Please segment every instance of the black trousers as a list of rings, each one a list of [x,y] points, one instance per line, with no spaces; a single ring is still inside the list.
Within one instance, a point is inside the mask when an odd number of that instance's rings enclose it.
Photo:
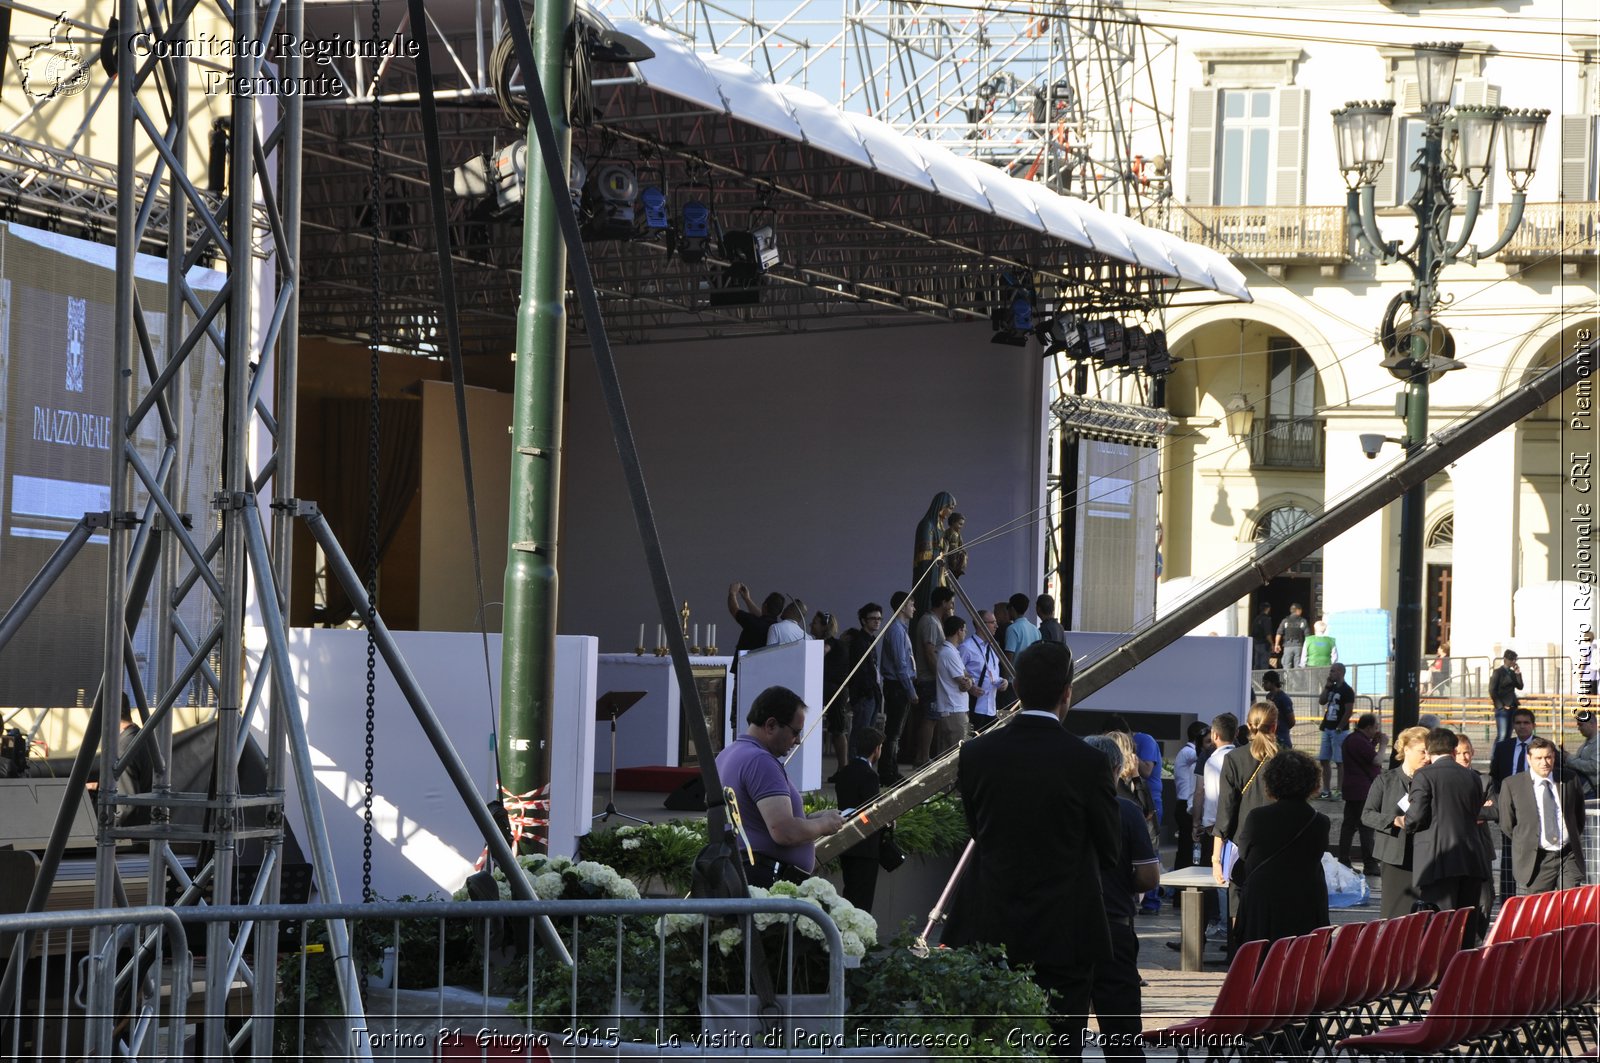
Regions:
[[[1352,801],[1346,800],[1344,806],[1339,838],[1338,860],[1348,866],[1352,866],[1350,857],[1351,841],[1359,834],[1364,873],[1377,869],[1373,851],[1374,837],[1373,829],[1361,823],[1360,818],[1364,801]]]
[[[1056,1041],[1056,1049],[1052,1054],[1053,1058],[1077,1061],[1082,1059],[1081,1045],[1092,1001],[1095,967],[1089,964],[1079,963],[1070,965],[1044,964],[1034,966],[1034,982],[1052,996],[1049,1024]]]
[[[1581,885],[1584,881],[1584,869],[1576,854],[1573,846],[1569,844],[1558,853],[1539,850],[1536,854],[1532,881],[1527,885],[1517,884],[1518,894],[1539,893]]]
[[[1472,911],[1463,936],[1462,948],[1474,948],[1481,940],[1487,928],[1480,924],[1481,917],[1479,903],[1483,879],[1475,876],[1453,876],[1435,880],[1416,888],[1420,898],[1426,903],[1435,905],[1442,911],[1466,907]]]
[[[1192,832],[1192,817],[1187,802],[1180,801],[1173,811],[1178,841],[1173,864],[1173,870],[1193,866],[1194,842]]]
[[[897,764],[897,753],[900,742],[900,733],[906,720],[909,697],[901,681],[897,679],[889,679],[884,684],[885,739],[883,751],[878,762],[878,770],[881,782],[886,785],[898,780],[900,776]]]
[[[875,894],[875,888],[880,866],[876,856],[853,856],[845,855],[840,858],[841,872],[843,883],[842,895],[853,905],[863,911],[870,912]]]
[[[1113,952],[1111,961],[1095,965],[1091,1000],[1101,1033],[1101,1047],[1106,1059],[1141,1059],[1146,1058],[1136,1039],[1142,1028],[1142,997],[1138,967],[1139,938],[1130,920],[1112,917],[1110,927]]]
[[[1384,919],[1394,918],[1411,912],[1416,902],[1421,899],[1414,886],[1411,869],[1387,863],[1381,865],[1381,886],[1382,896],[1379,916]]]

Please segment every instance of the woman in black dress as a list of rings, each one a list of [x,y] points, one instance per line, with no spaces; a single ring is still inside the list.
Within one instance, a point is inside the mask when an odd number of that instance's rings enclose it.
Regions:
[[[1329,923],[1327,897],[1321,857],[1328,847],[1330,819],[1310,806],[1309,800],[1320,787],[1320,766],[1304,752],[1286,750],[1273,757],[1262,770],[1260,780],[1272,801],[1250,811],[1233,879],[1241,885],[1236,937],[1240,942],[1264,939],[1270,941],[1306,934]]]
[[[1381,886],[1380,918],[1387,919],[1410,913],[1419,896],[1414,888],[1412,878],[1412,834],[1404,831],[1404,816],[1414,774],[1427,763],[1426,744],[1428,729],[1420,726],[1406,729],[1396,738],[1394,746],[1401,763],[1383,773],[1371,786],[1361,816],[1363,824],[1374,830],[1374,854],[1380,862]]]
[[[1231,883],[1225,874],[1225,860],[1230,848],[1226,843],[1232,842],[1234,854],[1243,849],[1246,839],[1244,829],[1251,811],[1267,803],[1268,799],[1260,775],[1265,764],[1279,752],[1276,734],[1277,708],[1272,702],[1262,701],[1253,704],[1247,712],[1245,728],[1240,731],[1235,748],[1224,757],[1218,791],[1217,814],[1213,831],[1217,840],[1212,851],[1212,866],[1214,878],[1219,884],[1229,882],[1227,894],[1230,917],[1229,954],[1239,940],[1231,929],[1236,926],[1240,899],[1237,883]]]

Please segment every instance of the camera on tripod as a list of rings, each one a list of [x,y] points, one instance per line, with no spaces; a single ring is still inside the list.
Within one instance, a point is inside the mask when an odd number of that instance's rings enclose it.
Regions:
[[[0,734],[0,777],[15,778],[27,777],[29,771],[28,761],[30,749],[28,737],[19,728],[13,727]]]

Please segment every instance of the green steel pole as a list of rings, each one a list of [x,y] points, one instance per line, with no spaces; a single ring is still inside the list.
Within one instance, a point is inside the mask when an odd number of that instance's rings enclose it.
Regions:
[[[525,188],[522,284],[518,321],[513,410],[508,549],[505,577],[499,753],[504,798],[513,811],[518,798],[543,798],[550,771],[550,737],[557,596],[556,550],[566,323],[565,308],[566,256],[556,210],[567,208],[555,201],[546,178],[535,175],[537,152],[529,150],[530,170]],[[566,94],[564,47],[573,12],[571,0],[538,3],[530,30],[539,76],[547,91],[550,119],[556,133],[562,165],[570,165],[571,133],[564,109]],[[531,146],[537,136],[530,124],[528,138]]]
[[[1453,207],[1443,172],[1442,144],[1443,124],[1438,118],[1430,118],[1425,136],[1420,186],[1412,205],[1418,224],[1417,252],[1413,266],[1415,299],[1409,373],[1406,382],[1406,431],[1404,445],[1408,458],[1426,444],[1428,435],[1432,314],[1437,298],[1437,277]],[[1419,483],[1407,490],[1401,499],[1399,575],[1395,623],[1392,733],[1417,725],[1420,709],[1420,665],[1423,648],[1424,612],[1424,558],[1425,484]]]

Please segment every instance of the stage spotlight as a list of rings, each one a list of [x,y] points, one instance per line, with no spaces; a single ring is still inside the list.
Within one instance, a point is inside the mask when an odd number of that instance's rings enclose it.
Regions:
[[[624,163],[611,162],[603,165],[593,174],[586,192],[585,201],[589,214],[585,235],[592,239],[626,239],[635,235],[637,213],[635,204],[639,197],[639,184],[632,166]]]
[[[1121,322],[1108,317],[1103,323],[1103,329],[1106,347],[1103,362],[1108,367],[1125,367],[1128,362],[1127,350],[1125,340],[1125,329]]]
[[[1164,330],[1154,330],[1147,337],[1148,348],[1146,370],[1150,375],[1158,376],[1170,373],[1175,365],[1181,359],[1174,359],[1170,355]]]
[[[574,154],[569,161],[569,194],[571,198],[574,213],[581,221],[584,215],[583,206],[583,196],[587,178],[587,167],[580,157]]]
[[[761,253],[755,233],[750,230],[734,230],[723,233],[720,242],[723,257],[728,261],[718,284],[714,285],[708,295],[712,306],[748,305],[759,302],[761,280],[764,270]]]
[[[775,229],[770,223],[751,229],[750,234],[753,243],[754,259],[762,272],[769,270],[778,264],[780,260]]]
[[[1084,328],[1088,351],[1090,357],[1097,360],[1103,359],[1107,350],[1104,322],[1096,320],[1085,323]]]
[[[493,199],[495,212],[507,212],[523,203],[527,173],[527,146],[525,140],[519,140],[492,153],[474,157],[452,171],[450,188],[453,195],[462,198],[477,200]],[[574,160],[574,169],[581,174],[581,165]]]
[[[641,199],[644,213],[645,227],[650,230],[663,231],[669,228],[671,223],[669,206],[666,191],[658,184],[650,184],[645,186],[641,194]]]
[[[1127,326],[1125,337],[1129,368],[1135,370],[1144,370],[1147,364],[1148,345],[1147,336],[1143,328],[1138,326]]]
[[[696,264],[703,261],[710,237],[710,207],[706,202],[696,199],[685,203],[681,211],[681,222],[679,234],[678,253],[686,264]]]

